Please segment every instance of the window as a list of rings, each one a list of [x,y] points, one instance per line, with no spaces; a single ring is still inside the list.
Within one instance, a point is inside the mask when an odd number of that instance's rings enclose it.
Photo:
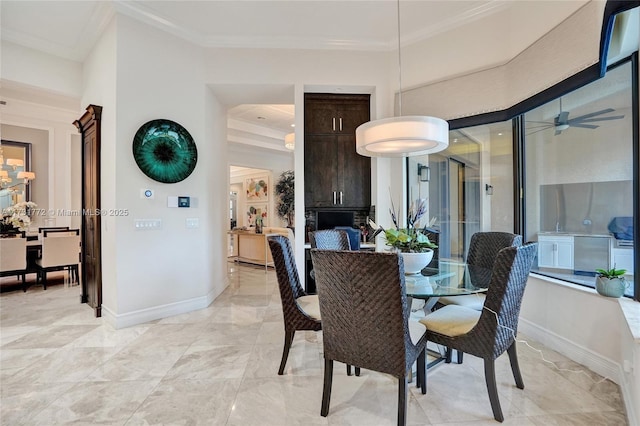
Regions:
[[[411,191],[415,198],[429,198],[429,218],[436,217],[435,228],[440,231],[439,246],[439,257],[464,261],[471,236],[475,232],[492,230],[510,232],[514,231],[514,213],[513,180],[514,172],[512,146],[513,142],[511,121],[506,121],[454,130],[450,132],[450,145],[445,151],[427,156],[410,158],[408,169],[416,171],[419,164],[429,166],[429,181],[420,181],[416,173],[411,173]]]
[[[526,203],[525,219],[526,239],[539,241],[538,260],[533,270],[542,274],[591,287],[595,287],[595,268],[609,269],[614,267],[628,270],[627,280],[633,281],[634,242],[631,229],[633,216],[633,121],[632,100],[632,62],[627,62],[607,72],[605,77],[532,110],[524,115],[524,144]],[[627,288],[627,295],[633,295],[633,284]]]

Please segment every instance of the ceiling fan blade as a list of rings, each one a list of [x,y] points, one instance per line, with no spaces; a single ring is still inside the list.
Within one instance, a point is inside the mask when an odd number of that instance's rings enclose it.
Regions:
[[[571,124],[570,127],[586,128],[591,129],[595,129],[599,127],[600,126],[595,125],[587,124],[576,123],[578,124]]]
[[[580,120],[576,119],[569,120],[570,125],[573,121],[574,121],[578,120],[579,122],[586,123],[591,122],[604,121],[620,119],[624,118],[624,114],[619,116],[613,116],[596,118],[592,118]]]
[[[555,130],[554,135],[555,136],[560,135],[562,132],[562,130]]]
[[[529,136],[542,131],[552,128],[554,126],[550,126],[548,127],[541,128],[525,134],[527,135],[525,136]]]
[[[572,118],[572,120],[581,120],[599,115],[604,114],[615,111],[615,110],[611,108],[608,108],[603,110],[595,112]]]
[[[546,124],[541,124],[533,126],[526,126],[526,129],[535,129],[546,128],[550,128],[555,126],[555,124],[548,123]]]

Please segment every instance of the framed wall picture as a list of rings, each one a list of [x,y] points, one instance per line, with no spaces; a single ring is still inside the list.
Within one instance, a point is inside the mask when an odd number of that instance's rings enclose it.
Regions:
[[[247,210],[245,214],[247,226],[250,227],[254,227],[258,217],[262,218],[262,226],[269,226],[268,207],[268,203],[257,203],[247,202]]]
[[[269,184],[269,180],[268,176],[259,176],[245,179],[245,189],[246,197],[247,201],[252,202],[265,202],[269,200],[269,193],[270,189]]]

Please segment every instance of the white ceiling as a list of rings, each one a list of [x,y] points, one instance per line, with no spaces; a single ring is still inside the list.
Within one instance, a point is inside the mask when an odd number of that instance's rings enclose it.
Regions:
[[[375,50],[386,51],[397,49],[397,2],[393,0],[352,0],[330,1],[325,0],[249,1],[148,1],[144,0],[72,1],[31,1],[1,0],[0,5],[0,29],[2,39],[74,61],[84,61],[109,21],[119,13],[156,27],[204,47],[234,47]],[[588,0],[569,0],[549,2],[532,0],[457,0],[401,0],[401,37],[403,45],[417,42],[496,13],[508,12],[510,20],[522,23],[517,37],[513,37],[514,51],[522,50],[585,4]],[[293,122],[293,105],[262,105],[259,100],[250,100],[247,104],[233,107],[229,112],[229,138],[231,142],[246,143],[252,138],[257,146],[273,147],[284,151],[282,140]],[[284,94],[291,88],[279,88]],[[222,94],[225,88],[216,88]],[[260,137],[250,136],[256,132]]]

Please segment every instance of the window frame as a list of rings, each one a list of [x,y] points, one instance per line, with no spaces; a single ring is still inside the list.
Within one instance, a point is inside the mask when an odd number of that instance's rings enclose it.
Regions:
[[[607,66],[607,55],[615,18],[617,14],[640,6],[640,1],[625,1],[609,0],[605,7],[600,43],[600,57],[597,63],[527,99],[504,110],[449,120],[449,128],[453,130],[511,120],[513,128],[513,139],[514,219],[514,232],[521,235],[527,235],[525,218],[526,204],[526,171],[524,153],[524,114],[531,110],[578,89],[603,77],[608,71],[631,61],[632,111],[632,122],[633,190],[634,194],[633,207],[634,243],[634,300],[640,301],[640,236],[640,149],[638,72],[638,51],[615,63]],[[406,183],[409,186],[409,177],[407,172]],[[409,160],[407,157],[406,162],[408,171]]]

